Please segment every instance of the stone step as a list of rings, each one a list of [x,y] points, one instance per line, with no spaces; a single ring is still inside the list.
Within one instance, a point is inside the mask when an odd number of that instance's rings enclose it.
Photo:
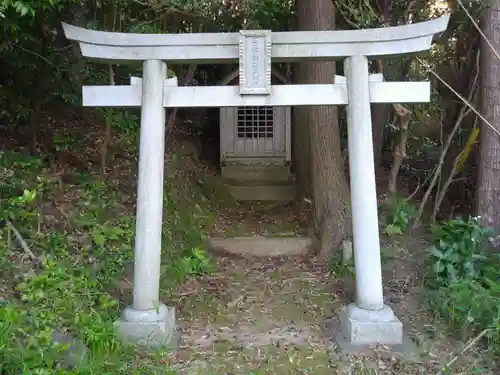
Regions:
[[[292,175],[289,166],[277,165],[228,165],[221,168],[222,179],[240,182],[254,181],[271,182],[286,182],[292,180]]]
[[[296,189],[294,184],[277,184],[257,185],[253,184],[251,185],[229,185],[228,188],[231,194],[236,200],[243,201],[293,201],[296,197]]]
[[[306,254],[311,250],[313,243],[312,238],[306,237],[275,237],[253,236],[247,237],[236,237],[230,238],[214,237],[210,238],[209,243],[210,247],[215,250],[220,249],[232,253],[242,255],[248,255],[266,257],[289,256]]]

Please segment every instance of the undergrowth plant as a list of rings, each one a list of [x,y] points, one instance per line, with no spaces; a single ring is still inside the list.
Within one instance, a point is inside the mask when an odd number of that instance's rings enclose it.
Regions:
[[[133,241],[135,226],[135,213],[130,202],[135,200],[135,195],[118,188],[119,184],[105,183],[95,175],[80,175],[78,185],[65,185],[45,168],[40,159],[13,152],[0,152],[0,219],[8,220],[19,234],[32,255],[26,253],[7,225],[0,232],[0,265],[2,270],[0,284],[0,374],[145,374],[170,373],[163,359],[166,355],[153,351],[142,354],[139,362],[137,349],[126,345],[116,339],[112,325],[123,307],[116,293],[116,282],[123,277],[124,270],[133,260]],[[198,186],[210,184],[199,171],[181,161],[173,161],[166,172],[163,235],[162,295],[168,294],[170,288],[187,279],[211,271],[212,262],[205,250],[208,231],[214,218],[211,200],[206,194],[210,188]],[[66,367],[68,345],[61,345],[53,339],[55,331],[83,343],[85,349],[77,365]]]
[[[436,278],[439,283],[446,285],[465,279],[476,280],[482,277],[485,267],[489,260],[484,251],[488,236],[491,235],[492,231],[482,226],[478,218],[474,217],[470,217],[467,219],[457,219],[430,226],[435,240],[434,245],[429,250]]]
[[[409,228],[411,220],[415,217],[417,211],[415,207],[408,199],[396,196],[390,198],[390,200],[386,207],[387,217],[387,223],[384,232],[387,236],[402,235],[406,233]]]
[[[428,294],[431,307],[454,327],[458,327],[463,334],[487,330],[488,349],[494,355],[500,354],[500,258],[498,254],[487,250],[488,237],[492,234],[491,230],[482,226],[478,217],[470,217],[466,219],[456,219],[431,226],[434,240],[433,246],[429,247],[429,260],[433,275],[427,279]]]

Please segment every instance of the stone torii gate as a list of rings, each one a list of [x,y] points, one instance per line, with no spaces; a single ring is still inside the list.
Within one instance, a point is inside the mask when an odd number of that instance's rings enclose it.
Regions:
[[[401,344],[403,339],[402,324],[383,300],[379,234],[370,108],[370,103],[421,103],[430,101],[430,82],[384,82],[381,75],[369,75],[368,57],[413,53],[430,49],[433,35],[446,29],[450,17],[446,16],[434,20],[405,26],[363,30],[341,31],[274,32],[264,30],[247,30],[236,33],[150,34],[131,34],[94,31],[63,24],[66,37],[79,42],[82,55],[93,59],[126,63],[143,61],[143,79],[132,78],[129,86],[83,86],[83,105],[101,107],[141,107],[139,163],[133,294],[133,304],[125,309],[116,324],[119,334],[123,339],[141,344],[158,346],[168,345],[172,339],[175,325],[175,309],[159,302],[159,289],[161,250],[165,129],[165,108],[185,107],[286,106],[347,105],[353,237],[356,281],[356,302],[348,305],[341,319],[343,339],[352,345],[381,344]],[[345,77],[336,76],[333,84],[303,85],[271,85],[271,62],[289,62],[304,59],[328,60],[344,58]],[[177,63],[240,63],[240,86],[177,87],[176,81],[166,80],[166,61]]]

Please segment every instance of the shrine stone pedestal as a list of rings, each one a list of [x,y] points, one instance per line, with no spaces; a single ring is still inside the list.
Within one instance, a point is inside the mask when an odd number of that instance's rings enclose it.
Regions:
[[[362,346],[377,343],[385,345],[400,345],[403,341],[403,326],[400,320],[394,314],[391,308],[385,306],[380,310],[367,310],[359,308],[354,302],[345,308],[340,317],[341,323],[339,340],[345,340],[353,346]]]
[[[175,315],[175,308],[166,306],[162,303],[157,310],[143,310],[145,311],[136,310],[130,307],[125,308],[120,318],[114,323],[117,334],[124,342],[146,347],[174,349],[178,349],[179,337],[176,332]]]
[[[335,335],[333,338],[338,351],[343,355],[350,355],[373,356],[390,359],[395,358],[409,362],[417,362],[421,361],[421,352],[417,346],[404,332],[402,323],[394,314],[391,308],[385,306],[380,310],[370,310],[360,309],[354,302],[344,308],[340,315],[340,319],[335,327],[331,327]]]

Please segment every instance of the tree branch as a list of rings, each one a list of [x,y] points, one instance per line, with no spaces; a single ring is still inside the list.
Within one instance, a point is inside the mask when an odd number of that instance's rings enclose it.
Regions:
[[[178,110],[178,108],[174,108],[171,113],[169,117],[166,125],[167,127],[167,139],[166,137],[167,144],[170,139],[173,132],[173,130]],[[197,64],[190,64],[188,68],[188,70],[186,74],[181,82],[179,82],[179,86],[187,86],[189,83],[193,78],[197,68]]]
[[[437,182],[442,170],[447,153],[451,145],[454,136],[460,127],[463,120],[471,111],[473,108],[470,103],[474,98],[479,77],[479,71],[476,69],[475,75],[470,92],[469,96],[467,100],[464,99],[464,104],[461,109],[458,117],[452,130],[448,136],[440,156],[437,166],[435,170],[430,184],[420,204],[418,212],[411,229],[415,229],[418,225],[423,214],[424,208]],[[479,51],[476,58],[479,60]]]
[[[6,224],[8,228],[14,235],[16,239],[21,247],[31,260],[36,260],[37,258],[36,257],[30,249],[28,245],[20,233],[9,220],[5,220]]]
[[[393,155],[393,164],[390,172],[390,176],[388,186],[388,198],[393,196],[396,192],[397,182],[398,173],[403,161],[406,156],[406,146],[409,134],[409,125],[411,117],[411,111],[399,104],[394,104],[394,109],[396,114],[400,119],[400,136],[398,144],[395,147]]]

